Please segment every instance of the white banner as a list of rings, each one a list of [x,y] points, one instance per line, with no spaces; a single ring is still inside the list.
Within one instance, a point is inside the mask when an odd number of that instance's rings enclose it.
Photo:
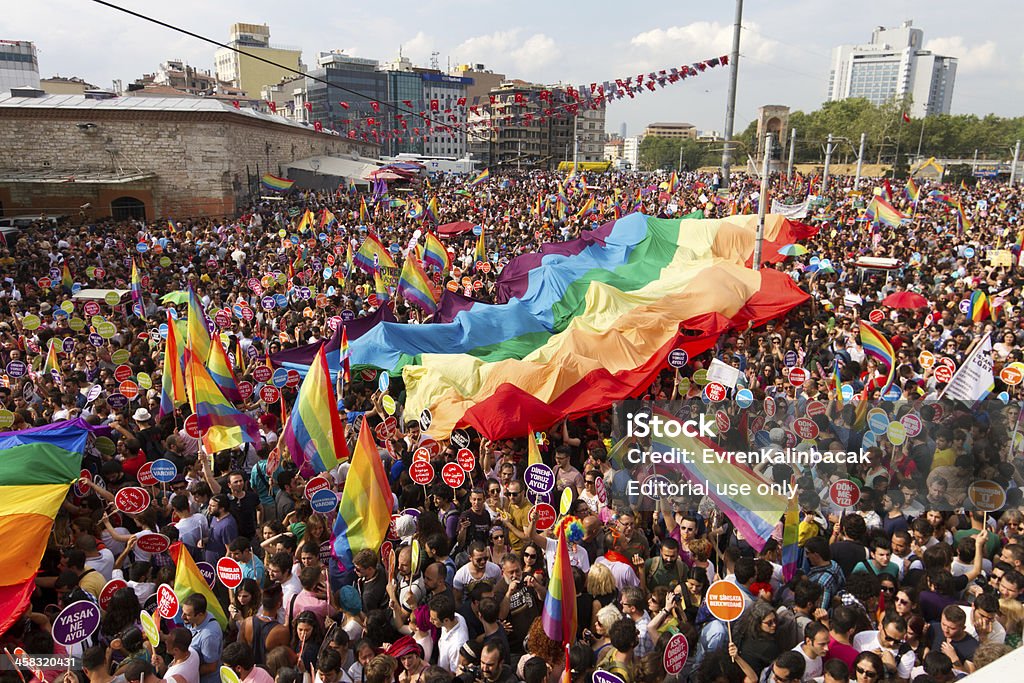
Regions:
[[[971,403],[984,399],[994,388],[994,383],[991,336],[986,336],[985,340],[978,344],[954,375],[939,398],[949,398]]]
[[[707,379],[711,382],[717,382],[729,388],[735,388],[740,376],[740,370],[716,358],[712,360],[707,372]]]
[[[770,213],[781,215],[789,219],[802,219],[807,217],[810,200],[808,197],[801,204],[789,205],[783,204],[777,200],[773,199]]]

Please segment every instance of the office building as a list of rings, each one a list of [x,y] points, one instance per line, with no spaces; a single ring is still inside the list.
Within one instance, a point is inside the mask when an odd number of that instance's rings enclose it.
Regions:
[[[914,117],[945,114],[950,112],[957,67],[957,58],[938,55],[923,49],[924,33],[922,29],[914,28],[911,21],[905,21],[900,27],[890,28],[878,27],[873,31],[870,44],[842,45],[834,48],[828,86],[828,101],[835,101],[851,98],[864,98],[877,105],[908,97],[912,99],[909,114]]]
[[[317,61],[318,67],[310,73],[314,78],[306,78],[306,99],[310,103],[309,116],[312,121],[319,121],[325,129],[335,129],[345,135],[350,130],[359,128],[359,139],[378,143],[382,142],[381,133],[387,129],[389,107],[381,104],[388,101],[387,73],[379,70],[377,60],[350,56],[341,51],[319,52]]]
[[[0,93],[6,92],[13,88],[27,87],[40,88],[40,79],[37,55],[34,43],[27,41],[20,41],[0,40]]]
[[[467,87],[474,83],[473,78],[447,75],[437,70],[418,70],[422,81],[422,96],[429,116],[433,119],[432,130],[427,131],[423,154],[430,156],[445,156],[462,157],[468,151],[466,129],[468,105]]]
[[[655,137],[677,139],[696,139],[697,135],[697,130],[695,125],[683,122],[657,122],[648,124],[643,134],[643,137]]]
[[[623,141],[623,148],[622,157],[625,162],[629,164],[630,168],[635,170],[639,168],[639,157],[640,147],[643,137],[641,136],[626,137]]]
[[[295,75],[294,70],[303,70],[301,62],[301,51],[294,48],[274,46],[270,43],[270,27],[265,24],[236,23],[232,25],[228,44],[249,54],[241,54],[230,49],[220,48],[215,53],[215,71],[218,79],[232,83],[236,87],[252,95],[260,93],[263,87],[279,83],[282,78]],[[255,58],[260,57],[280,65],[276,66]]]

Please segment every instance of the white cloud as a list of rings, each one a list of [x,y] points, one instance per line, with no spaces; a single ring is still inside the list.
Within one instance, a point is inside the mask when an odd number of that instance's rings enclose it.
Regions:
[[[553,39],[541,32],[521,39],[521,29],[511,29],[473,37],[464,41],[452,50],[452,55],[461,63],[482,63],[497,71],[505,71],[511,74],[530,74],[552,63],[561,56],[561,51]]]
[[[401,45],[401,49],[402,55],[408,58],[415,64],[420,64],[424,65],[429,64],[432,51],[435,50],[438,43],[434,38],[421,31],[410,39],[404,41]]]
[[[1000,63],[997,53],[997,47],[995,42],[990,40],[973,46],[968,46],[962,36],[951,36],[931,39],[926,42],[925,49],[930,50],[940,55],[955,57],[958,59],[958,72],[975,72],[989,69]]]
[[[643,62],[642,68],[654,68],[677,62],[683,62],[729,54],[732,45],[733,25],[728,23],[700,21],[681,26],[655,29],[633,36],[629,41],[637,53],[637,58]],[[781,46],[778,42],[767,38],[758,33],[756,24],[749,22],[743,25],[750,29],[741,34],[740,53],[761,61],[769,61],[775,58]]]

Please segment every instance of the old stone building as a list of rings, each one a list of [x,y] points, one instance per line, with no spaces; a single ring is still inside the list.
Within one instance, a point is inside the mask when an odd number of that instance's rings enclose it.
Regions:
[[[350,140],[272,115],[204,98],[95,97],[76,95],[47,95],[37,90],[17,91],[0,96],[0,215],[47,213],[84,218],[143,216],[148,220],[234,214],[251,194],[259,192],[258,178],[264,172],[279,174],[290,161],[313,156],[377,155],[377,146]]]

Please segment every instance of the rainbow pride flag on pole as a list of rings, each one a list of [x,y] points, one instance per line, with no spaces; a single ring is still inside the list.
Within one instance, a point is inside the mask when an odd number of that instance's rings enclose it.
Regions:
[[[209,454],[240,446],[244,443],[249,443],[257,446],[262,442],[258,423],[247,415],[237,410],[225,397],[196,353],[189,352],[186,373],[191,408],[197,416],[204,446]]]
[[[71,293],[74,283],[69,267],[66,261],[64,261],[62,269],[62,288],[65,293]],[[133,260],[133,267],[134,265],[134,258]]]
[[[892,384],[895,370],[895,352],[889,340],[868,322],[860,321],[860,340],[866,354],[888,367],[888,376],[881,390],[882,396],[886,393]]]
[[[836,393],[836,400],[839,407],[843,407],[842,385],[840,367],[838,358],[835,358],[833,362],[833,377]]]
[[[341,461],[348,458],[349,454],[345,438],[345,426],[339,415],[335,393],[331,384],[326,355],[325,346],[321,346],[300,388],[288,421],[283,431],[283,438],[286,449],[304,477],[308,478],[318,473],[332,470]]]
[[[140,317],[144,320],[148,320],[146,313],[142,289],[142,283],[136,261],[133,256],[132,260],[131,279],[131,296],[134,302],[139,305]]]
[[[439,223],[438,216],[439,211],[436,197],[431,197],[426,206],[425,211],[424,218],[429,220],[436,225]]]
[[[487,260],[486,250],[485,231],[484,227],[480,225],[481,231],[476,244],[474,255],[474,263],[479,263]]]
[[[433,290],[432,283],[415,257],[411,255],[406,260],[399,280],[397,292],[412,304],[429,314],[435,313],[437,306],[437,297]]]
[[[0,536],[3,540],[4,550],[0,555],[0,634],[5,633],[30,607],[30,599],[35,588],[34,580],[47,545],[54,519],[66,497],[70,485],[78,479],[91,428],[85,420],[79,418],[23,430],[0,434]]]
[[[652,436],[650,451],[662,453],[676,453],[685,451],[695,454],[688,459],[693,462],[677,463],[658,467],[682,473],[691,483],[708,486],[707,494],[735,525],[750,545],[760,552],[771,536],[789,503],[786,496],[762,491],[769,483],[747,466],[733,461],[730,453],[719,450],[714,443],[702,438],[686,436],[678,427],[679,437]],[[678,422],[676,416],[655,408],[654,413],[665,421]],[[662,428],[662,432],[677,431]],[[751,493],[743,493],[748,488]]]
[[[187,328],[187,347],[191,353],[195,353],[198,357],[200,363],[205,363],[209,357],[212,344],[210,335],[205,320],[205,312],[193,288],[189,287],[189,294]]]
[[[880,223],[889,227],[898,227],[904,217],[901,213],[890,204],[880,197],[876,196],[868,206],[865,215],[869,224],[876,224]]]
[[[489,169],[485,169],[471,181],[468,183],[468,187],[475,187],[489,180]]]
[[[261,184],[265,189],[273,191],[285,192],[291,189],[295,181],[290,180],[285,178],[281,178],[268,173],[262,175],[261,180]]]
[[[576,596],[573,576],[565,533],[565,524],[560,524],[557,539],[557,547],[552,571],[542,611],[542,626],[546,635],[554,641],[568,644],[576,641],[577,625]]]
[[[909,178],[905,188],[906,195],[909,200],[915,203],[918,202],[920,195],[920,189],[911,177]]]
[[[188,397],[185,386],[184,367],[184,347],[174,320],[168,310],[167,315],[167,325],[168,329],[163,364],[160,408],[158,420],[172,413],[176,407],[187,403]]]
[[[219,601],[210,588],[197,566],[194,560],[181,542],[175,542],[169,549],[169,553],[175,564],[174,582],[173,589],[179,601],[183,601],[189,596],[197,593],[206,597],[208,614],[212,614],[223,630],[227,628],[228,621]]]
[[[212,340],[210,353],[207,363],[207,368],[210,374],[226,398],[235,404],[242,400],[233,368],[222,343],[219,338]]]
[[[971,294],[970,301],[969,317],[972,322],[978,322],[983,321],[990,317],[991,313],[990,307],[987,295],[982,290],[976,290]]]
[[[61,382],[61,376],[60,367],[57,355],[57,339],[51,339],[48,345],[48,351],[40,374],[48,375],[58,382]]]
[[[351,463],[332,533],[332,548],[334,557],[346,568],[351,568],[353,557],[359,550],[370,549],[376,552],[385,538],[393,505],[393,497],[379,452],[368,422],[364,416],[362,420],[357,443],[351,459]]]
[[[353,263],[358,268],[369,275],[373,275],[379,268],[389,268],[397,270],[397,266],[380,240],[374,233],[368,233],[355,255]]]
[[[433,232],[427,232],[424,241],[423,257],[424,265],[437,267],[442,273],[446,273],[451,270],[451,260],[447,250],[438,238]]]
[[[784,581],[788,583],[796,574],[799,558],[799,534],[800,512],[797,495],[795,491],[789,501],[785,514],[783,522],[782,566]]]

